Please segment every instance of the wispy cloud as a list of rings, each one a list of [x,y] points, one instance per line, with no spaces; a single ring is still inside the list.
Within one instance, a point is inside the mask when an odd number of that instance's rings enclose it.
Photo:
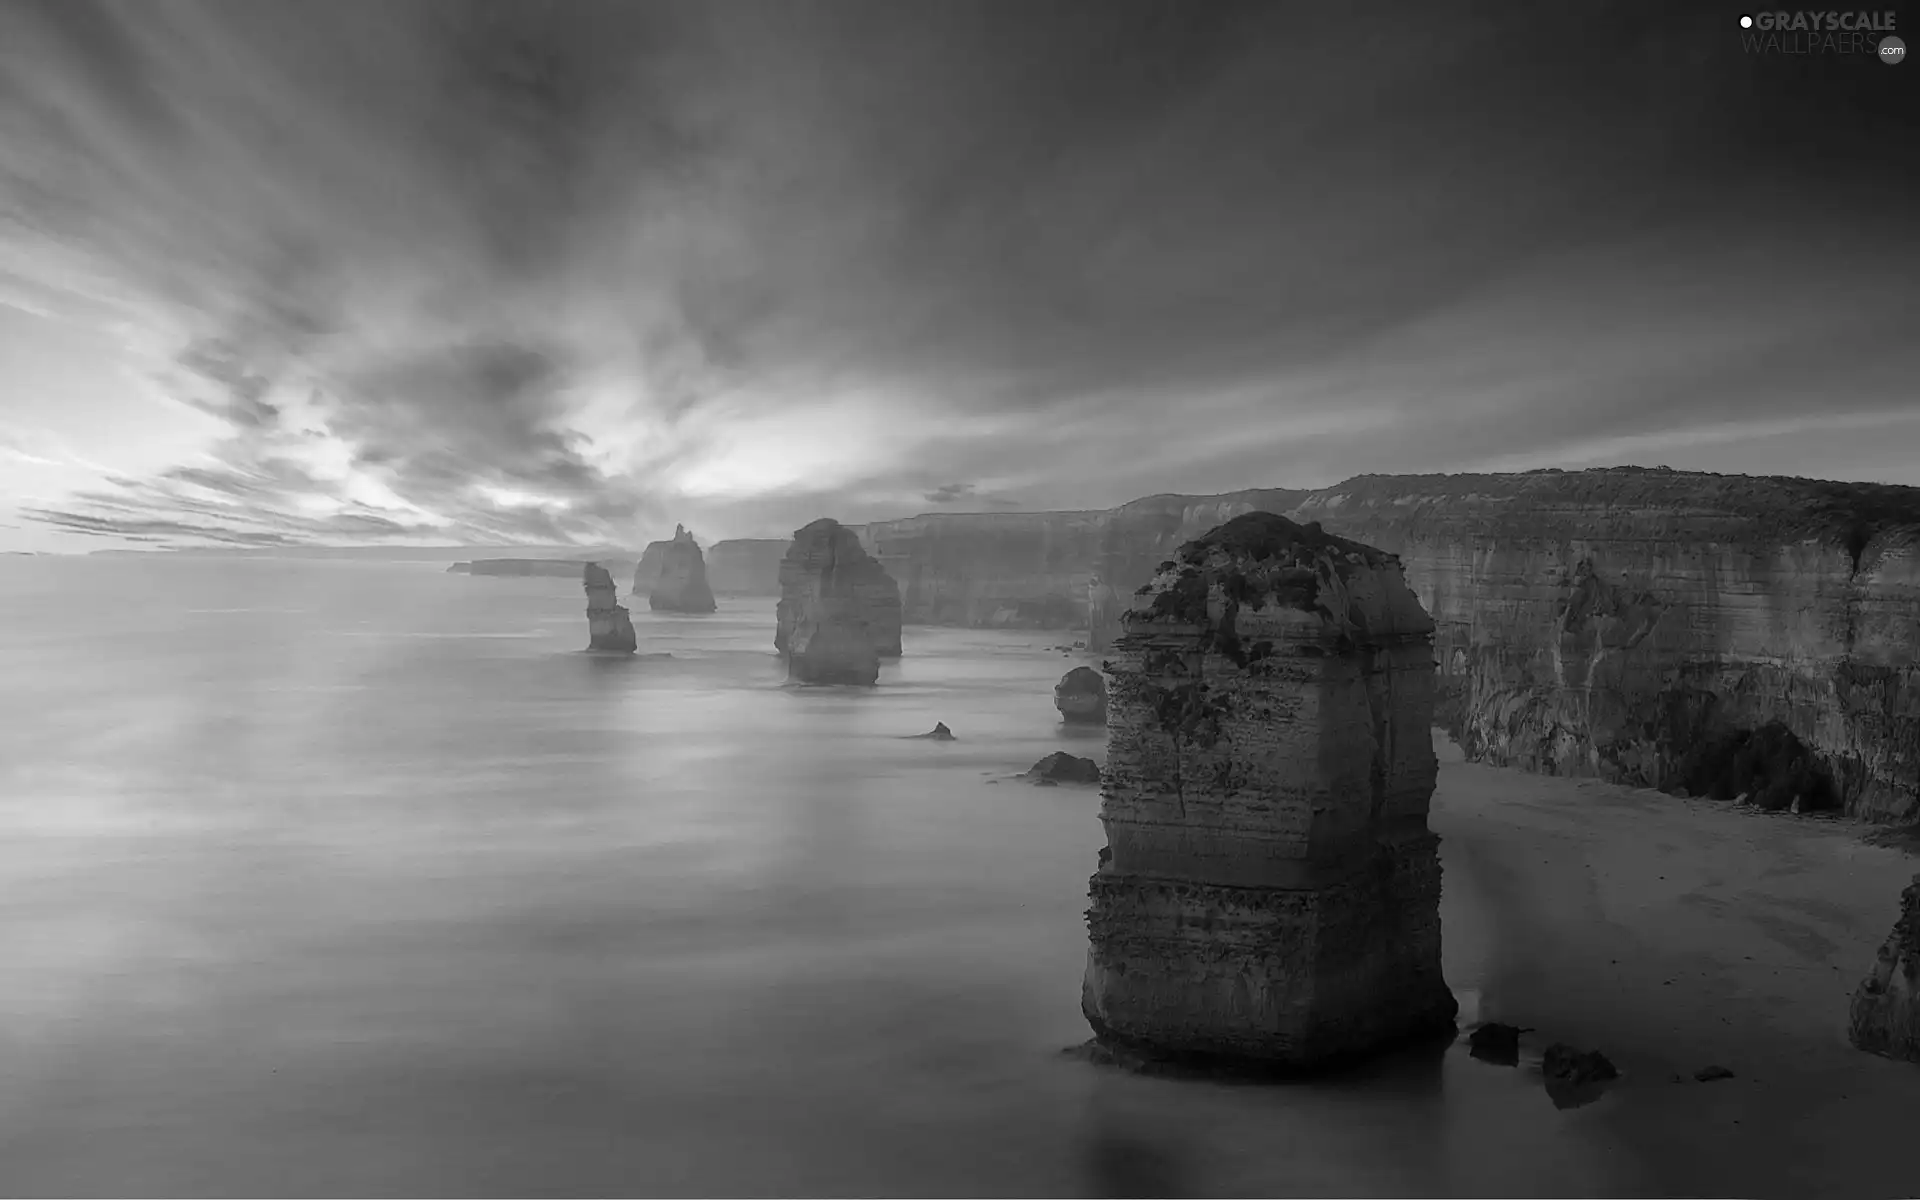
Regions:
[[[208,427],[199,459],[32,505],[34,520],[80,535],[199,539],[644,541],[684,519],[726,535],[788,529],[823,511],[854,521],[930,506],[1091,506],[1157,490],[1327,482],[1349,473],[1702,445],[1662,434],[1801,419],[1811,401],[1865,420],[1907,401],[1899,315],[1920,306],[1897,253],[1914,237],[1894,196],[1913,179],[1884,152],[1910,130],[1889,98],[1899,72],[1747,60],[1730,31],[1657,4],[1564,8],[1495,23],[1418,5],[1311,8],[1123,0],[1024,7],[969,0],[851,0],[748,6],[654,0],[301,4],[16,0],[0,9],[0,301],[26,320],[98,330],[128,365]],[[128,436],[107,419],[84,429],[97,446]],[[43,405],[39,428],[80,435]],[[3,441],[8,456],[62,457]]]

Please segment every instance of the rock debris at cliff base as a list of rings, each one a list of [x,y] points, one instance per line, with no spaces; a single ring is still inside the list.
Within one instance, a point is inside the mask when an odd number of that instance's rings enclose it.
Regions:
[[[1098,1039],[1138,1057],[1302,1070],[1450,1027],[1458,1008],[1440,973],[1438,840],[1425,826],[1437,765],[1432,746],[1432,625],[1389,555],[1270,514],[1248,514],[1183,547],[1136,599],[1109,665],[1108,753],[1102,814],[1109,844],[1090,886],[1089,953],[1082,1008]]]
[[[1879,949],[1871,971],[1852,996],[1849,1017],[1849,1040],[1859,1049],[1894,1059],[1920,1062],[1920,874],[1900,894],[1900,911],[1892,931]]]

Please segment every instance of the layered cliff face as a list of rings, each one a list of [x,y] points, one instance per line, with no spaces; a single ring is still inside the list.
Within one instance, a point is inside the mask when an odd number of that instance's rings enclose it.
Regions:
[[[1080,666],[1072,669],[1057,683],[1054,692],[1056,708],[1068,723],[1098,725],[1104,724],[1107,716],[1107,694],[1104,678],[1090,667]]]
[[[708,583],[705,564],[699,545],[683,526],[676,525],[675,535],[660,555],[660,570],[651,582],[648,594],[650,610],[689,613],[710,613],[716,610],[716,602]],[[636,592],[640,581],[636,576]]]
[[[808,683],[846,683],[870,685],[877,681],[879,657],[900,655],[899,595],[892,581],[860,545],[854,532],[824,517],[798,530],[781,564],[781,598],[776,608],[775,647],[788,661],[790,678]]]
[[[1281,511],[1307,494],[1301,491],[1257,490],[1212,497],[1154,496],[1109,510],[1039,513],[934,514],[868,524],[862,542],[900,584],[904,616],[909,623],[1022,628],[1085,627],[1090,606],[1105,587],[1107,628],[1125,606],[1125,600],[1177,546],[1232,517],[1248,511]]]
[[[632,654],[637,648],[637,642],[627,609],[617,603],[617,588],[610,573],[595,562],[583,565],[583,581],[587,599],[587,613],[590,636],[589,650]]]
[[[781,561],[790,543],[786,540],[766,539],[735,539],[715,543],[706,549],[706,565],[709,584],[716,595],[776,596],[780,594],[779,573]]]
[[[1635,785],[1705,791],[1745,754],[1744,789],[1769,806],[1836,807],[1872,819],[1909,821],[1920,812],[1920,489],[1620,468],[1579,472],[1359,478],[1312,495],[1293,514],[1400,555],[1410,583],[1436,620],[1443,722],[1475,759],[1560,774],[1593,775]]]
[[[1434,680],[1430,622],[1389,555],[1265,513],[1239,517],[1182,549],[1136,598],[1109,668],[1109,746],[1102,814],[1109,845],[1091,882],[1090,947],[1082,1009],[1101,1042],[1149,1058],[1287,1068],[1307,1067],[1450,1025],[1458,1009],[1440,974],[1438,842],[1425,823],[1438,765],[1430,741]]]
[[[1850,1007],[1849,1037],[1854,1047],[1895,1059],[1920,1062],[1920,874],[1901,894],[1900,914],[1891,933],[1879,950],[1872,971],[1855,992]]]

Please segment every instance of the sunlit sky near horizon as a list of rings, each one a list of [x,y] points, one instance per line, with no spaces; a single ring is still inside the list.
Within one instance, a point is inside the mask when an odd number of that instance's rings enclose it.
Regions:
[[[1323,486],[1355,474],[1632,464],[1920,484],[1915,154],[1920,71],[1859,58],[1750,58],[1730,7],[1578,4],[1507,18],[1461,6],[911,0],[494,3],[9,1],[0,7],[0,549],[74,550],[197,542],[646,543],[683,522],[706,539],[780,535],[821,514],[855,522],[927,511],[1104,507],[1153,492]]]

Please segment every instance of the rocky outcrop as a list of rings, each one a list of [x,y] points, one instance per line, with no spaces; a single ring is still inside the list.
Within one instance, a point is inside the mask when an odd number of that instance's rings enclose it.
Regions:
[[[715,595],[776,596],[780,594],[779,573],[780,563],[789,544],[786,540],[766,539],[735,539],[717,542],[706,549],[706,564],[709,583]]]
[[[1889,936],[1879,950],[1872,971],[1854,992],[1850,1007],[1849,1038],[1853,1045],[1862,1050],[1900,1060],[1920,1061],[1920,874],[1900,896],[1900,914]]]
[[[820,650],[841,645],[857,658],[856,643],[870,645],[876,657],[900,657],[901,651],[899,587],[862,547],[854,531],[824,517],[797,531],[780,566],[781,599],[776,608],[775,648],[792,662],[826,632]],[[798,641],[798,631],[806,629],[808,641]]]
[[[590,563],[583,560],[521,559],[476,559],[468,563],[456,563],[449,570],[476,576],[505,576],[578,578],[588,565],[599,565],[611,570],[622,570],[630,560],[605,559]]]
[[[587,600],[587,613],[590,636],[589,651],[633,653],[638,645],[627,609],[618,604],[616,586],[610,572],[596,563],[585,563],[583,567],[583,579]]]
[[[1474,759],[1557,774],[1596,776],[1635,785],[1719,795],[1746,790],[1768,807],[1836,807],[1867,818],[1910,822],[1920,808],[1920,489],[1625,468],[1574,472],[1359,478],[1312,495],[1294,514],[1400,555],[1410,582],[1436,620],[1443,722]]]
[[[1057,683],[1054,692],[1055,705],[1068,723],[1103,725],[1107,717],[1107,689],[1101,673],[1082,665],[1071,670]]]
[[[686,613],[713,613],[717,606],[708,584],[705,564],[699,545],[683,526],[677,525],[673,539],[665,543],[653,543],[664,547],[658,556],[658,570],[649,582],[648,598],[650,610]],[[642,576],[637,570],[634,591],[641,591]]]
[[[1061,752],[1055,752],[1038,761],[1024,775],[1035,782],[1097,784],[1101,782],[1100,767],[1094,760]]]
[[[1231,521],[1181,549],[1135,600],[1110,665],[1109,747],[1102,812],[1109,845],[1091,882],[1090,945],[1082,1008],[1099,1042],[1141,1058],[1265,1069],[1307,1068],[1451,1025],[1458,1008],[1440,973],[1438,840],[1426,826],[1438,764],[1431,745],[1434,679],[1430,622],[1390,555],[1269,514],[1250,514]]]
[[[472,567],[472,562],[455,562],[448,567],[446,573],[456,573],[467,574],[471,573]]]
[[[887,651],[899,655],[898,593],[891,580],[861,547],[854,532],[825,517],[797,530],[781,566],[781,598],[776,608],[775,647],[788,661],[790,678],[809,683],[845,683],[871,685],[877,682],[878,660]]]

